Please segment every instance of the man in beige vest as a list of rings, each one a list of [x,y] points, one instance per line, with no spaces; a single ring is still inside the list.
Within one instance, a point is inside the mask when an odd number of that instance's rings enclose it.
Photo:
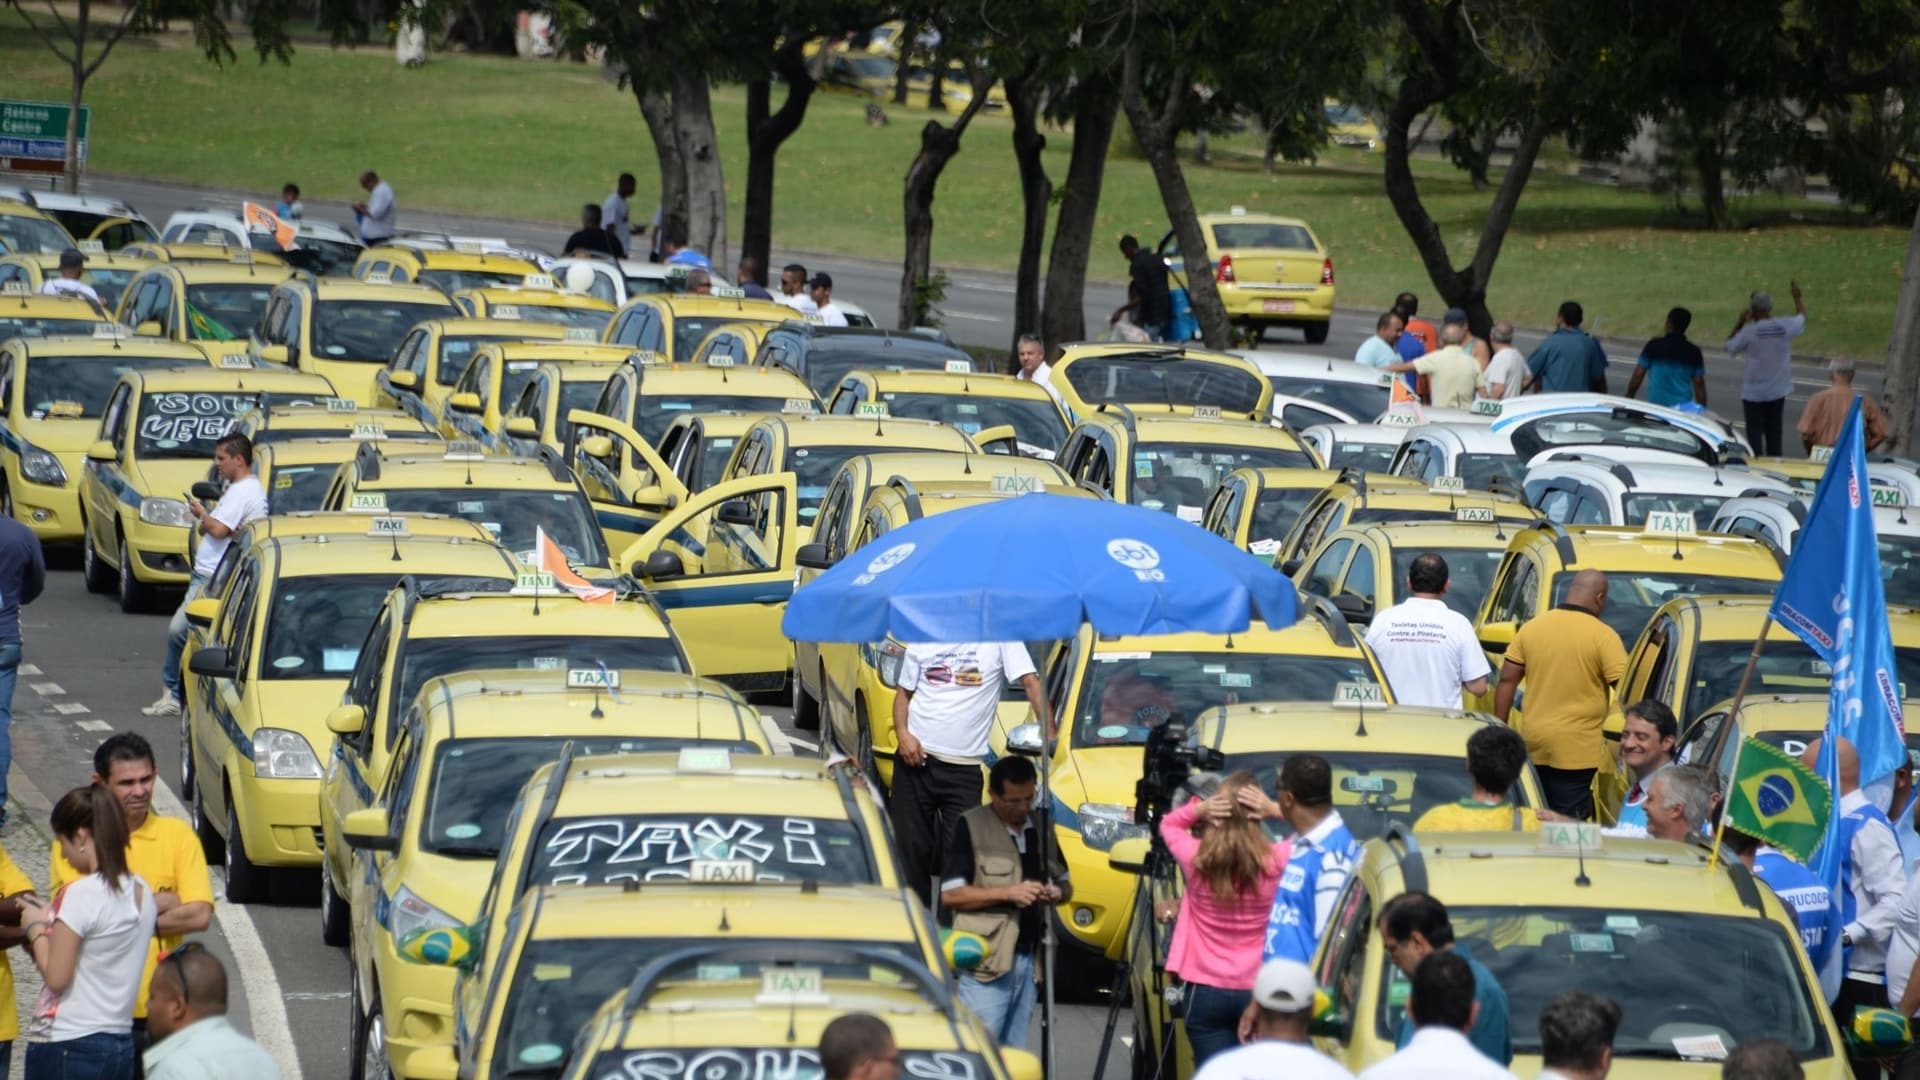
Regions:
[[[1065,902],[1072,895],[1067,868],[1056,844],[1048,843],[1048,873],[1041,873],[1040,834],[1030,813],[1039,781],[1032,761],[1011,755],[996,760],[988,774],[989,802],[959,816],[942,863],[940,903],[954,913],[953,929],[980,935],[990,944],[987,957],[976,969],[959,976],[959,995],[1001,1045],[1025,1047],[1036,996],[1035,960],[1051,905]]]

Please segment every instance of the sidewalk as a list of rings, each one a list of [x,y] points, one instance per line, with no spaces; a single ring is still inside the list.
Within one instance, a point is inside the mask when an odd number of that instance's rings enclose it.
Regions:
[[[0,828],[0,845],[41,894],[46,895],[50,872],[51,842],[46,826],[51,810],[50,802],[17,765],[8,774],[9,803],[7,820]],[[10,949],[7,954],[14,978],[16,1014],[20,1019],[23,1032],[42,985],[38,970],[24,949]],[[20,1080],[24,1077],[25,1040],[17,1040],[13,1053],[9,1080]]]

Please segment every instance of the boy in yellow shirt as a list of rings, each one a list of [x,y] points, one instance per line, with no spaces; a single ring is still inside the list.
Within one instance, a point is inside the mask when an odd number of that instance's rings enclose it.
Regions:
[[[1475,732],[1467,741],[1467,768],[1474,788],[1469,798],[1431,808],[1415,822],[1415,835],[1435,831],[1538,831],[1540,819],[1535,809],[1516,805],[1509,796],[1528,762],[1524,739],[1514,729],[1501,725],[1490,725]]]

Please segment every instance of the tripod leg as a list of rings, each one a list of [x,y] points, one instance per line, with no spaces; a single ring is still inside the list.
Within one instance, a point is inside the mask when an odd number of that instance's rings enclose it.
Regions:
[[[1131,966],[1129,960],[1122,960],[1116,963],[1111,992],[1111,999],[1098,1054],[1092,1076],[1096,1080],[1103,1080],[1105,1070],[1121,1011],[1126,1005]]]

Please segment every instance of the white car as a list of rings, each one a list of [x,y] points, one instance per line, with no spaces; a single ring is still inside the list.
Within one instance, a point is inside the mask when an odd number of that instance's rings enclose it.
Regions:
[[[1453,422],[1449,423],[1430,423],[1403,429],[1404,437],[1387,471],[1431,484],[1439,477],[1459,477],[1471,489],[1490,490],[1497,481],[1517,488],[1525,476],[1525,464],[1516,457],[1511,441],[1506,435],[1494,433],[1485,423]]]
[[[569,256],[554,260],[550,271],[556,281],[564,283],[570,270],[576,266],[586,266],[594,275],[592,284],[584,292],[621,306],[635,297],[659,293],[684,291],[685,268],[642,260],[616,259],[606,256],[592,255],[588,256]],[[731,284],[723,276],[712,274],[713,284],[723,286]]]
[[[1587,394],[1525,396],[1505,402],[1502,414],[1488,428],[1495,435],[1508,438],[1516,456],[1530,465],[1549,451],[1605,448],[1608,456],[1618,458],[1616,450],[1649,451],[1686,457],[1705,465],[1716,465],[1745,450],[1714,421],[1624,398]]]
[[[1520,417],[1549,415],[1566,412],[1602,412],[1615,409],[1625,409],[1642,418],[1651,418],[1690,430],[1704,431],[1721,455],[1752,456],[1750,448],[1732,423],[1711,412],[1690,412],[1614,395],[1587,393],[1542,393],[1504,399],[1500,404],[1500,412],[1493,422],[1497,425],[1518,423]]]
[[[161,233],[163,242],[206,243],[241,249],[258,249],[278,254],[297,267],[325,276],[348,276],[363,247],[353,234],[334,223],[310,219],[289,222],[296,230],[295,249],[283,249],[277,239],[268,233],[251,231],[240,211],[215,208],[188,208],[169,217]]]
[[[1329,469],[1354,468],[1369,472],[1386,472],[1403,440],[1405,430],[1366,423],[1322,423],[1296,430],[1296,436],[1302,443],[1311,447],[1324,466]]]
[[[1624,464],[1602,451],[1598,454],[1575,455],[1543,461],[1528,468],[1523,485],[1526,501],[1550,521],[1565,525],[1643,526],[1650,512],[1665,511],[1689,513],[1699,530],[1707,530],[1719,508],[1730,499],[1764,493],[1792,499],[1797,497],[1790,484],[1738,467],[1711,467],[1695,464]]]
[[[1307,422],[1362,422],[1370,420],[1386,410],[1391,391],[1392,376],[1376,368],[1331,356],[1279,350],[1228,350],[1254,364],[1271,385],[1277,395],[1320,409],[1337,420],[1317,419]],[[1282,408],[1277,400],[1273,415],[1284,420]],[[1288,426],[1307,426],[1297,423]]]
[[[0,199],[25,203],[54,218],[77,240],[98,240],[106,250],[112,251],[131,243],[156,240],[159,236],[151,224],[130,205],[121,200],[104,196],[67,194],[48,191],[31,191],[22,187],[0,187]]]

